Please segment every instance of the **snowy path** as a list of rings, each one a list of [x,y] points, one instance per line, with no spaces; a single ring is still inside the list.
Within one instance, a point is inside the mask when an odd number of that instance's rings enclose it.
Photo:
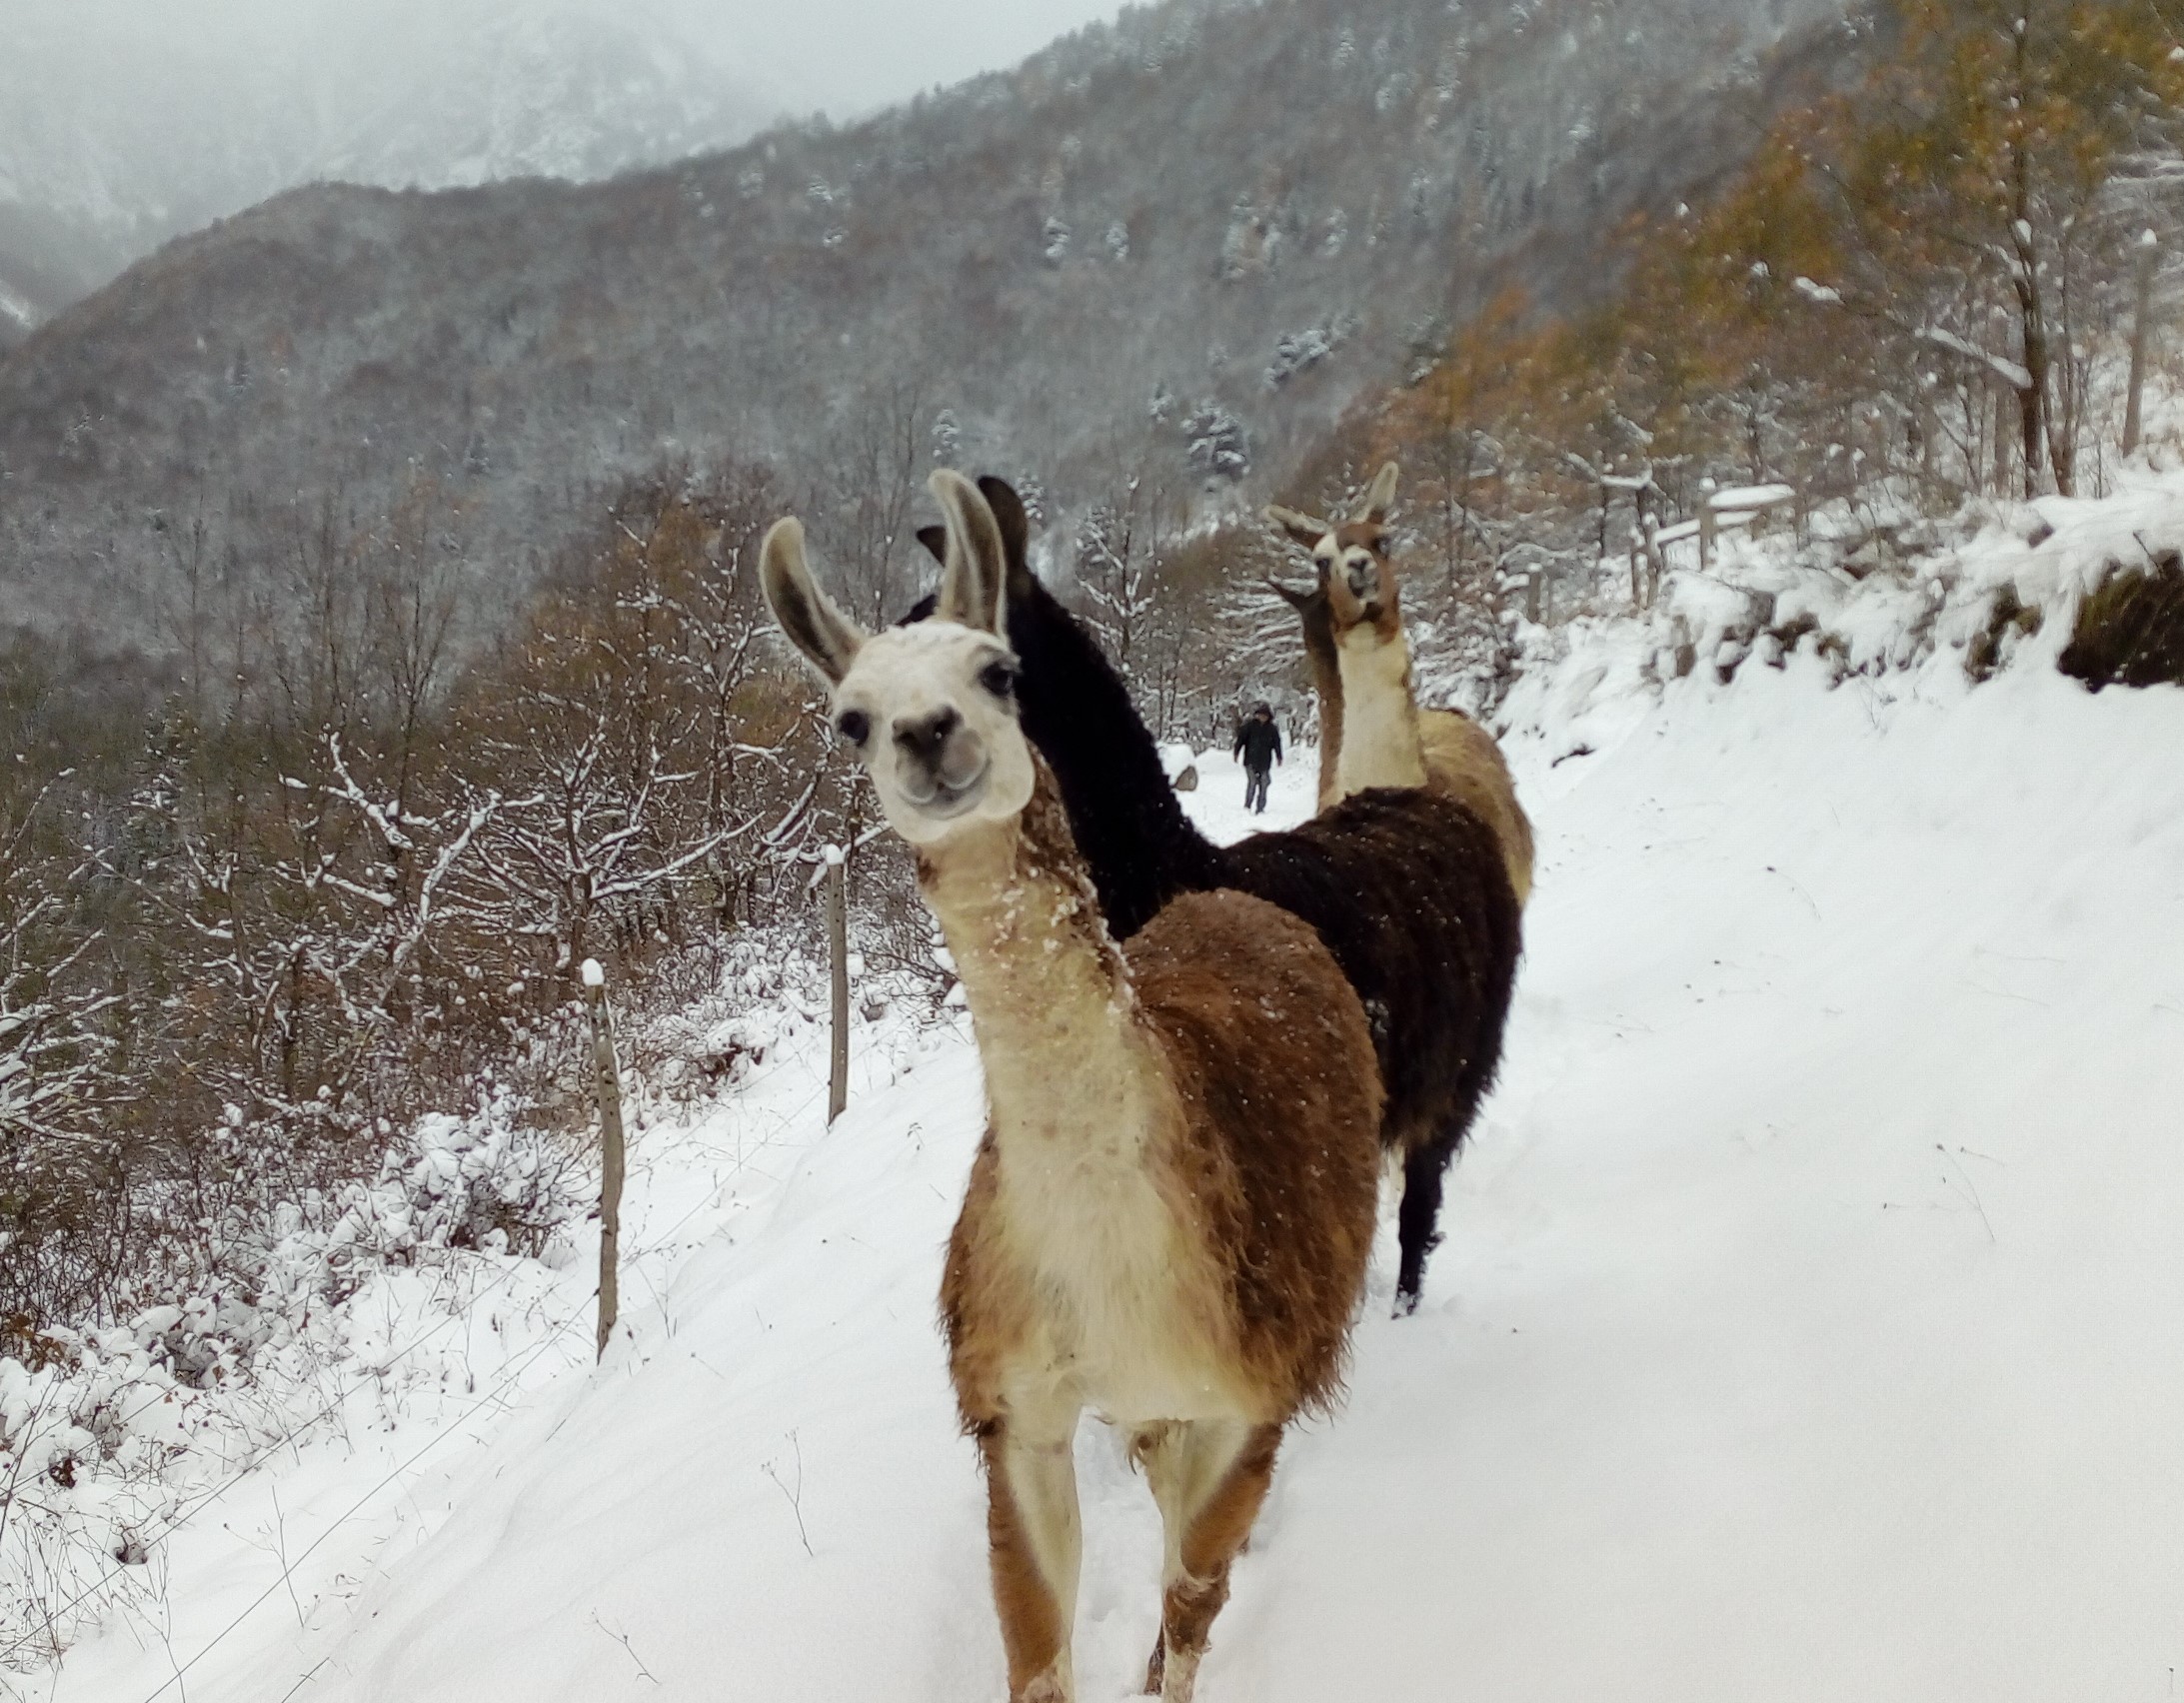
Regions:
[[[1547,743],[1513,743],[1543,852],[1505,1075],[1456,1174],[1421,1316],[1389,1322],[1384,1247],[1343,1413],[1294,1437],[1202,1676],[1206,1703],[1462,1697],[1479,1702],[2168,1699],[2184,1655],[2184,692],[2086,694],[2045,672],[2010,673],[1984,689],[1823,684],[1800,662],[1627,708],[1617,741],[1549,769]],[[270,1602],[188,1676],[188,1703],[636,1699],[954,1703],[1002,1695],[972,1449],[956,1436],[933,1316],[939,1257],[979,1123],[976,1057],[952,1041],[893,1087],[865,1092],[823,1140],[814,1104],[783,1128],[780,1184],[657,1181],[697,1205],[698,1242],[634,1286],[636,1339],[598,1373],[570,1372],[420,1490],[440,1509],[354,1583]],[[1112,1703],[1131,1693],[1153,1631],[1156,1528],[1148,1497],[1092,1424],[1081,1437],[1089,1548],[1077,1645],[1083,1698]],[[58,1703],[140,1703],[171,1675],[166,1650],[114,1634],[71,1658]],[[1240,828],[1240,777],[1214,759],[1191,803],[1218,833]],[[175,1651],[184,1656],[232,1617],[186,1591],[177,1559]],[[1308,809],[1309,761],[1278,771],[1272,820]]]

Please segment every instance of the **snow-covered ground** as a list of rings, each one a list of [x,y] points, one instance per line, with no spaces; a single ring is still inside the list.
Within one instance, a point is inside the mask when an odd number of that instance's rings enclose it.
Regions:
[[[1867,1700],[2171,1699],[2184,1658],[2184,689],[2088,694],[2047,667],[2059,622],[1986,686],[1969,687],[1948,638],[1976,613],[1940,588],[1925,653],[1851,677],[1809,637],[1775,666],[1652,678],[1651,635],[1581,631],[1511,699],[1508,746],[1540,835],[1539,872],[1503,1076],[1456,1171],[1421,1314],[1389,1320],[1392,1242],[1383,1247],[1342,1413],[1293,1435],[1200,1681],[1207,1703],[1322,1703],[1331,1698]],[[825,1132],[822,1054],[796,1041],[718,1114],[640,1137],[626,1337],[589,1368],[583,1262],[538,1303],[580,1347],[511,1393],[482,1380],[473,1411],[320,1441],[250,1477],[173,1540],[158,1629],[119,1620],[73,1652],[49,1693],[59,1703],[676,1699],[938,1703],[1003,1695],[973,1449],[957,1436],[933,1312],[941,1252],[981,1120],[977,1058],[962,1033],[879,1029],[845,1118]],[[1112,1703],[1133,1692],[1155,1627],[1156,1515],[1098,1425],[1080,1438],[1088,1545],[1077,1642],[1082,1697]],[[1186,802],[1216,834],[1242,832],[1241,775],[1215,754]],[[1308,811],[1314,768],[1306,751],[1277,772],[1268,825]]]

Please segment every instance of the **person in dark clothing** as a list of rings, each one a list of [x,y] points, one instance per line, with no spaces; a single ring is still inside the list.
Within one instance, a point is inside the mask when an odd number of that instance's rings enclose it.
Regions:
[[[1269,705],[1262,702],[1238,725],[1231,755],[1241,757],[1246,773],[1245,809],[1262,815],[1265,809],[1271,767],[1283,760],[1281,739]]]

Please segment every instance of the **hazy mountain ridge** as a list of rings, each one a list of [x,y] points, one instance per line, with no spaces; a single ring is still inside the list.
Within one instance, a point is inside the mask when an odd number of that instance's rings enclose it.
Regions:
[[[93,44],[30,27],[0,61],[0,289],[27,307],[31,324],[82,295],[164,240],[245,208],[300,182],[351,181],[394,187],[446,188],[526,175],[594,179],[739,141],[779,115],[788,103],[761,94],[753,76],[726,71],[691,42],[641,20],[620,21],[575,5],[552,11],[497,3],[486,8],[417,9],[403,20],[404,50],[393,57],[366,38],[366,20],[335,21],[316,48],[260,58],[124,35]],[[96,53],[104,60],[96,79],[67,73]]]
[[[586,487],[675,452],[783,457],[799,477],[875,454],[875,434],[1044,479],[1067,505],[1150,457],[1177,474],[1260,487],[1307,451],[1360,389],[1397,376],[1443,315],[1513,277],[1553,301],[1592,283],[1607,231],[1728,169],[1783,80],[1849,53],[1827,0],[1529,4],[1480,16],[1443,0],[1382,0],[1368,11],[1312,0],[1246,6],[1173,2],[1068,38],[1013,73],[989,75],[853,128],[779,131],[729,153],[601,185],[522,182],[435,196],[324,187],[293,192],[168,248],[0,362],[1,542],[33,616],[108,620],[143,601],[176,516],[211,512],[243,554],[267,550],[266,517],[298,495],[335,488],[364,514],[422,476],[452,496],[451,547],[500,579],[552,541]]]

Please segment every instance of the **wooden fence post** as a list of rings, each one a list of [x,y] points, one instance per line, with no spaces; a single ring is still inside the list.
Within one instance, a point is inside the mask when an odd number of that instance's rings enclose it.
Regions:
[[[830,845],[822,852],[826,862],[826,915],[831,965],[831,1059],[828,1120],[829,1126],[847,1106],[849,1043],[849,992],[847,932],[846,855],[842,848]]]
[[[592,1028],[594,1083],[601,1121],[602,1143],[601,1233],[596,1358],[603,1356],[618,1315],[619,1214],[625,1176],[625,1142],[620,1083],[602,965],[589,957],[581,966]]]
[[[1714,553],[1718,518],[1712,500],[1717,488],[1711,477],[1699,481],[1698,528],[1699,554],[1699,571],[1704,576],[1710,569]]]
[[[2124,456],[2130,456],[2139,445],[2142,426],[2141,403],[2147,357],[2152,287],[2159,241],[2151,228],[2142,231],[2137,247],[2136,298],[2129,362],[2126,416],[2121,449]]]

